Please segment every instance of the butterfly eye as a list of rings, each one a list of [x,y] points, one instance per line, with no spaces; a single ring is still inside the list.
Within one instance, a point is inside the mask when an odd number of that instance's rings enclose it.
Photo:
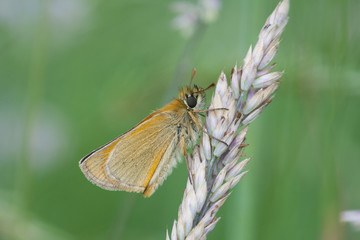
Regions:
[[[193,96],[190,96],[186,98],[187,105],[191,108],[194,108],[195,107],[197,103],[197,99]]]

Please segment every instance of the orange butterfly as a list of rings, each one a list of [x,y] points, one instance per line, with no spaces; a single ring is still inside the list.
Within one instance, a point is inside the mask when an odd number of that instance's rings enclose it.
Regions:
[[[204,89],[197,87],[186,87],[179,91],[179,97],[173,100],[162,108],[154,112],[130,130],[103,146],[95,150],[83,158],[79,164],[81,169],[87,178],[93,183],[104,189],[111,190],[122,190],[132,192],[142,192],[144,196],[148,197],[152,195],[159,185],[161,185],[181,157],[181,153],[186,154],[186,148],[195,144],[201,129],[201,112],[204,112],[205,98],[205,91],[215,85],[211,84],[208,88]],[[193,69],[191,81],[195,73]]]

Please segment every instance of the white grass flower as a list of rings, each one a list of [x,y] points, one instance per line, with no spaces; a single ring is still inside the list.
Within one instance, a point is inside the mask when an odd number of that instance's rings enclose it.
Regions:
[[[204,132],[200,140],[200,146],[196,145],[192,154],[186,155],[189,172],[189,177],[183,199],[178,211],[178,220],[174,222],[171,235],[167,232],[166,238],[174,240],[204,239],[213,230],[220,218],[216,218],[216,213],[230,195],[232,190],[247,172],[243,170],[251,158],[247,158],[239,162],[239,158],[245,156],[243,150],[247,145],[245,141],[248,125],[259,116],[266,106],[270,103],[279,84],[283,72],[276,72],[270,73],[276,64],[269,65],[278,50],[280,36],[286,25],[288,20],[289,0],[283,0],[268,18],[259,35],[259,39],[254,48],[250,47],[245,58],[243,67],[236,66],[232,69],[230,86],[224,73],[220,74],[212,100],[208,109],[225,108],[229,110],[211,110],[207,112],[204,127],[214,137],[210,137]]]
[[[198,3],[182,2],[176,2],[171,6],[174,12],[178,14],[172,22],[173,27],[181,32],[184,37],[189,37],[194,34],[197,28],[202,24],[208,24],[216,20],[218,14],[221,7],[221,0],[198,0]]]
[[[347,222],[353,225],[354,228],[358,231],[360,231],[360,210],[346,210],[348,211],[343,211],[341,214],[341,221],[343,222]]]

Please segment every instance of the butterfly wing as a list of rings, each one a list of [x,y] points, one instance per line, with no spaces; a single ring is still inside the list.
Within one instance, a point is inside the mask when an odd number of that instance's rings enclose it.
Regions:
[[[165,111],[179,106],[173,106],[170,104],[152,114],[135,127],[126,133],[100,148],[94,151],[80,161],[80,167],[89,180],[102,188],[110,190],[121,190],[138,192],[142,192],[146,196],[150,196],[169,174],[176,163],[176,157],[179,147],[179,141],[177,133],[178,130],[176,122],[181,118],[179,111]]]
[[[134,187],[146,190],[149,186],[153,186],[154,181],[150,182],[153,178],[159,180],[160,174],[164,175],[164,171],[168,172],[168,166],[174,155],[174,151],[178,142],[176,135],[176,127],[172,124],[171,119],[164,114],[154,117],[132,130],[124,136],[111,153],[105,164],[105,172],[113,181],[117,182],[126,188],[130,188]]]
[[[105,173],[104,168],[105,163],[108,158],[109,154],[116,145],[120,140],[121,136],[112,141],[97,149],[93,151],[82,159],[81,159],[79,164],[80,168],[89,181],[104,189],[111,190],[119,190],[116,184],[111,181]]]

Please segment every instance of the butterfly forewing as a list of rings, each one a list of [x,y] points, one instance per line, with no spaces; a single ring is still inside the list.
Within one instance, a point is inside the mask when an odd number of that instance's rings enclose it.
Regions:
[[[88,179],[93,183],[105,189],[110,190],[117,190],[118,188],[105,174],[104,169],[105,163],[108,158],[109,154],[119,141],[120,137],[116,139],[94,151],[85,157],[80,161],[80,167],[83,172]]]
[[[176,129],[171,123],[169,118],[164,114],[154,116],[154,117],[146,121],[131,131],[125,134],[111,153],[106,163],[105,171],[107,175],[118,182],[132,186],[136,186],[145,188],[149,183],[155,171],[161,160],[166,161],[170,159],[163,159],[166,151],[174,151],[168,148],[175,145],[171,142],[175,140]]]
[[[144,192],[148,187],[152,188],[145,195],[149,196],[166,177],[170,172],[172,167],[177,162],[173,159],[176,154],[175,148],[178,146],[177,126],[174,122],[174,117],[170,114],[179,114],[162,110],[158,110],[129,131],[85,157],[80,162],[80,166],[87,178],[97,185],[105,189],[112,190],[121,190],[139,192]],[[162,109],[170,108],[169,104]],[[153,176],[157,177],[155,182]]]

